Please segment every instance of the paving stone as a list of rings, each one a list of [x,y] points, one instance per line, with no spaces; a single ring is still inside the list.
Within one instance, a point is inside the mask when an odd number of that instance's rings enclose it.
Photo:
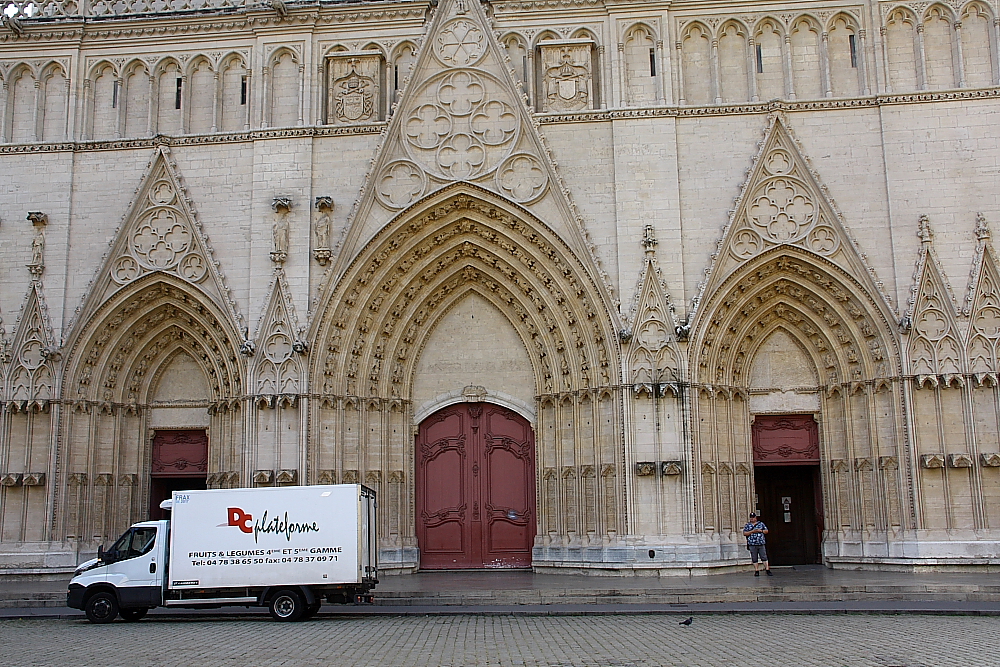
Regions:
[[[148,618],[140,623],[94,626],[82,620],[0,620],[0,644],[19,667],[131,665],[205,667],[252,665],[259,667],[330,665],[378,665],[382,667],[661,667],[723,667],[765,664],[801,667],[995,667],[995,638],[1000,635],[1000,617],[934,616],[924,615],[830,616],[729,614],[696,616],[690,627],[679,626],[676,615],[578,616],[563,617],[455,615],[451,616],[320,618],[304,623],[280,625],[258,615],[224,619]],[[31,648],[10,653],[10,647]]]

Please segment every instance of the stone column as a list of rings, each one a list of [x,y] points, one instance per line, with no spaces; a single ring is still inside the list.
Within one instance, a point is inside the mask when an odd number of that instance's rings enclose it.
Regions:
[[[890,67],[890,61],[887,42],[887,27],[885,26],[880,27],[881,44],[881,48],[885,73],[884,93],[892,94],[892,89]]]
[[[966,85],[965,80],[964,61],[964,57],[962,40],[961,21],[954,22],[955,40],[955,57],[957,70],[955,79],[958,87],[963,89]]]
[[[783,42],[784,70],[786,94],[788,100],[795,100],[796,96],[794,82],[794,71],[792,59],[792,49],[790,35],[786,33]]]
[[[221,78],[217,67],[214,72],[213,81],[213,115],[211,131],[214,133],[218,131],[220,116],[220,92]]]
[[[821,86],[824,93],[825,97],[832,97],[833,93],[832,88],[830,72],[828,40],[828,32],[824,30],[821,34],[820,47],[820,68]]]
[[[759,100],[756,77],[757,71],[757,44],[752,36],[748,40],[748,89],[751,102],[758,102]]]
[[[918,90],[927,90],[927,81],[926,72],[927,66],[924,43],[924,27],[923,23],[918,23],[916,27],[918,52]]]
[[[711,69],[712,85],[711,89],[715,104],[722,104],[722,94],[721,79],[719,57],[719,43],[717,38],[713,38],[711,44]]]
[[[677,84],[678,102],[679,105],[685,105],[686,101],[685,98],[683,68],[683,60],[682,43],[679,41],[675,43],[676,57]]]
[[[866,30],[858,30],[858,45],[856,54],[857,60],[857,64],[861,86],[861,91],[863,95],[869,95],[871,91],[868,78],[867,63],[867,53]]]

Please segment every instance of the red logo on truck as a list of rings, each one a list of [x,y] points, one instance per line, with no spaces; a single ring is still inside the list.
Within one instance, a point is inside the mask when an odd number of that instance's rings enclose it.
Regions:
[[[228,525],[238,527],[243,533],[253,533],[253,528],[251,524],[252,520],[252,515],[245,513],[242,509],[230,507],[228,510]]]

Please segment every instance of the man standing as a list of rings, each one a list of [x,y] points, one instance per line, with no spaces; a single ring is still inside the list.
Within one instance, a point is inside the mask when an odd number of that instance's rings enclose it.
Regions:
[[[761,521],[759,521],[755,513],[749,514],[749,522],[743,527],[743,534],[747,539],[748,548],[754,567],[754,576],[759,576],[758,560],[761,561],[768,576],[773,576],[769,564],[766,548],[766,540],[765,536],[768,532],[767,526]]]

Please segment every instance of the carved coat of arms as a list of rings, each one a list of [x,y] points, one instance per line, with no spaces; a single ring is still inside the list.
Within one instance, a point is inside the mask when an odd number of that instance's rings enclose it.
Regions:
[[[590,70],[587,65],[574,58],[574,54],[568,49],[562,51],[559,64],[546,68],[544,80],[546,101],[546,110],[557,111],[569,111],[590,108]]]
[[[332,59],[329,95],[329,104],[330,122],[339,123],[351,123],[375,120],[377,115],[379,90],[375,77],[379,63],[373,57],[356,58]]]

